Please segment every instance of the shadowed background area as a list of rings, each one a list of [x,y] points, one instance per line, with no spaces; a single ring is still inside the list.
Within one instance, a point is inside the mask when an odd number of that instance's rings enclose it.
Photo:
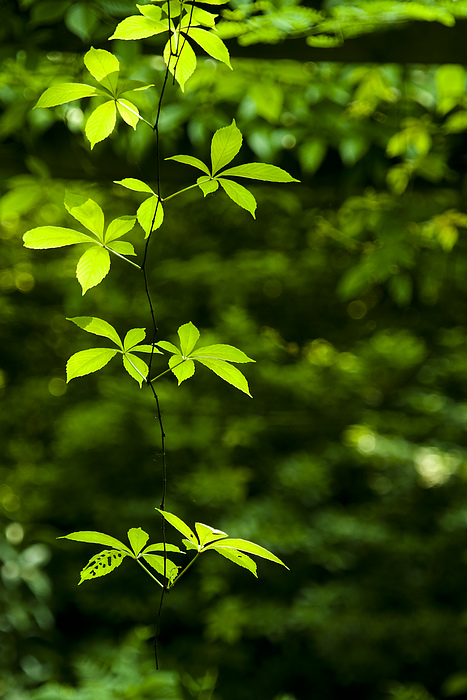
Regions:
[[[229,343],[257,361],[244,367],[253,401],[199,366],[193,379],[180,385],[168,374],[158,384],[167,442],[169,478],[167,508],[189,522],[200,521],[271,548],[292,570],[259,561],[259,580],[225,560],[207,553],[166,598],[161,625],[160,672],[155,672],[152,647],[159,591],[129,560],[110,576],[77,586],[80,570],[99,548],[55,538],[76,530],[101,530],[124,540],[129,527],[142,527],[158,541],[161,486],[160,438],[151,393],[130,379],[115,359],[101,372],[65,384],[65,364],[72,353],[107,343],[82,332],[65,318],[90,315],[108,320],[122,335],[130,328],[151,326],[140,274],[115,258],[109,278],[83,296],[74,275],[79,248],[32,252],[22,247],[22,233],[38,225],[74,226],[62,203],[66,191],[85,193],[100,203],[107,219],[134,214],[143,197],[112,183],[128,176],[156,184],[155,148],[152,130],[143,123],[134,131],[122,122],[112,136],[91,151],[83,133],[86,118],[99,101],[81,100],[52,109],[31,110],[42,92],[53,83],[90,81],[81,56],[92,46],[114,51],[125,75],[155,85],[135,98],[141,113],[153,123],[165,69],[157,42],[106,42],[118,20],[136,11],[132,2],[6,1],[0,11],[0,175],[1,266],[0,275],[0,556],[2,560],[0,699],[189,698],[228,700],[333,700],[338,697],[362,700],[426,700],[467,695],[467,488],[466,165],[467,98],[460,49],[464,24],[418,23],[354,39],[326,51],[301,39],[241,46],[229,39],[234,71],[202,55],[184,94],[169,84],[161,116],[161,157],[187,152],[208,162],[211,134],[235,119],[245,138],[235,164],[259,160],[286,168],[301,184],[250,184],[258,203],[257,221],[219,192],[205,198],[197,189],[166,203],[164,224],[151,243],[149,276],[161,338],[173,342],[177,326],[192,320],[207,343]],[[163,196],[193,183],[193,169],[167,160],[162,165]],[[141,253],[144,235],[137,226],[128,237]],[[155,371],[164,371],[165,360],[156,356]]]

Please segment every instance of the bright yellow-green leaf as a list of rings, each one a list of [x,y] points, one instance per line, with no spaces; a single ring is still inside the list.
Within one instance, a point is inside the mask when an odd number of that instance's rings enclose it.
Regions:
[[[149,185],[148,185],[142,181],[135,178],[125,178],[120,181],[114,181],[115,184],[119,184],[128,189],[139,192],[150,193],[155,194]]]
[[[275,555],[268,550],[252,542],[246,540],[234,538],[229,538],[207,546],[206,549],[210,549],[214,548],[218,551],[225,548],[235,549],[264,558],[279,564],[288,569],[288,567]]]
[[[179,155],[166,158],[166,160],[174,160],[174,161],[189,165],[198,169],[205,173],[209,176],[210,172],[208,168],[202,161],[195,157],[187,155]]]
[[[117,350],[102,348],[93,348],[87,350],[81,351],[71,356],[66,365],[67,379],[67,383],[74,378],[87,375],[101,369],[117,354]]]
[[[103,533],[92,531],[80,531],[71,533],[65,536],[58,537],[57,539],[67,539],[80,542],[107,545],[122,550],[131,555],[132,553],[128,547],[117,539],[109,535]]]
[[[132,216],[123,216],[119,217],[111,222],[108,227],[105,236],[105,242],[106,244],[114,240],[119,238],[129,231],[133,228],[136,221],[136,217]]]
[[[179,327],[177,332],[180,340],[180,344],[181,354],[186,357],[189,356],[196,344],[199,339],[200,335],[199,331],[196,327],[191,321]]]
[[[114,251],[120,254],[125,256],[130,255],[136,255],[134,248],[132,244],[126,241],[115,241],[106,246],[110,251]]]
[[[139,527],[137,528],[130,528],[127,533],[130,544],[135,555],[137,556],[141,551],[146,544],[149,538],[149,535]]]
[[[111,73],[118,72],[120,67],[117,57],[105,50],[92,48],[84,55],[84,62],[88,70],[98,82],[102,82],[103,78]]]
[[[195,535],[189,526],[177,516],[167,511],[155,508],[169,523],[189,540],[193,544],[197,545],[198,541]]]
[[[167,22],[162,22],[154,21],[146,17],[138,16],[131,16],[121,21],[117,26],[114,33],[109,39],[135,40],[152,36],[167,31],[168,27]]]
[[[139,115],[139,111],[135,105],[129,101],[123,98],[119,98],[117,101],[117,107],[120,114],[122,118],[127,124],[132,126],[135,130],[140,118]]]
[[[63,104],[78,99],[86,97],[90,97],[99,93],[99,90],[95,87],[90,86],[86,84],[76,83],[62,83],[49,88],[42,94],[34,108],[48,108]]]
[[[162,204],[156,195],[155,195],[145,200],[140,206],[137,211],[137,217],[138,221],[145,233],[147,238],[151,232],[160,227],[163,221],[164,213]]]
[[[237,154],[241,148],[243,137],[234,120],[231,125],[222,128],[216,131],[211,142],[211,151],[212,171],[213,175],[230,162]]]
[[[191,359],[185,360],[181,360],[181,357],[178,355],[174,355],[169,358],[168,364],[173,373],[176,377],[179,385],[184,381],[192,377],[195,371],[195,364]]]
[[[38,249],[45,249],[59,247],[79,243],[96,243],[95,239],[86,234],[68,228],[52,226],[43,226],[27,231],[23,236],[24,247]]]
[[[110,573],[120,565],[125,557],[127,556],[125,552],[120,551],[114,550],[105,550],[91,558],[86,566],[81,570],[79,585],[86,580],[92,579],[106,575]]]
[[[101,241],[103,241],[104,219],[104,215],[100,206],[93,200],[84,196],[66,191],[64,203],[67,210],[71,215],[90,231],[96,234]]]
[[[124,339],[124,347],[125,351],[131,350],[134,346],[141,342],[146,336],[146,328],[135,328],[128,331]]]
[[[218,540],[225,537],[228,537],[227,533],[217,529],[215,529],[202,523],[196,522],[195,525],[195,529],[198,536],[199,542],[202,547],[210,543]]]
[[[191,27],[188,32],[189,36],[200,45],[206,53],[218,60],[226,64],[231,69],[230,57],[227,48],[221,39],[214,33],[199,28]]]
[[[163,54],[164,60],[170,71],[180,86],[181,90],[184,91],[186,81],[188,80],[195,70],[197,62],[196,56],[189,42],[183,36],[178,47],[176,43],[175,35],[173,35],[166,45]]]
[[[235,367],[224,361],[209,359],[199,357],[195,358],[221,378],[249,396],[251,397],[247,381],[243,374]]]
[[[72,322],[85,331],[91,333],[107,338],[115,342],[117,346],[123,350],[123,345],[118,334],[115,329],[107,322],[105,320],[94,317],[85,316],[83,317],[75,317],[65,319]]]
[[[91,150],[95,145],[95,144],[107,138],[112,132],[115,126],[116,120],[116,108],[114,100],[110,100],[96,108],[91,114],[86,123],[85,132],[87,137],[91,144]]]
[[[255,214],[257,203],[254,197],[250,191],[238,183],[224,178],[219,178],[218,181],[226,193],[232,201],[249,212],[255,219]]]
[[[82,294],[85,295],[86,291],[100,283],[108,273],[110,269],[110,256],[108,251],[101,246],[95,245],[87,249],[81,257],[78,262],[76,273],[77,278],[82,288]]]
[[[271,182],[279,182],[283,183],[294,182],[299,182],[288,173],[279,167],[268,164],[260,163],[249,163],[230,168],[222,173],[222,176],[235,176]]]
[[[196,360],[201,357],[239,363],[256,362],[247,356],[244,352],[233,346],[222,344],[213,344],[215,345],[205,346],[192,351],[189,356]]]
[[[225,548],[213,546],[212,549],[231,561],[240,566],[250,571],[257,578],[257,566],[255,562],[247,555],[238,551],[238,550],[232,548],[224,547]]]
[[[142,383],[146,380],[149,370],[148,365],[140,358],[132,353],[127,352],[123,356],[123,364],[125,369],[131,377],[137,381],[141,389]]]

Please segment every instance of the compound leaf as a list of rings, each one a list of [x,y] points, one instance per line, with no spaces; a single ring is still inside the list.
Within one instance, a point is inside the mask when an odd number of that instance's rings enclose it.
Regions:
[[[249,163],[230,168],[222,173],[222,176],[237,176],[271,182],[279,182],[283,183],[290,182],[300,182],[284,170],[276,166],[262,163]]]
[[[117,350],[102,348],[92,348],[76,353],[70,357],[66,365],[67,383],[74,378],[87,375],[101,369],[117,354]]]
[[[139,192],[150,193],[155,194],[151,188],[147,184],[142,181],[135,178],[125,178],[120,181],[114,181],[115,184],[119,184],[128,189]]]
[[[131,550],[124,544],[117,539],[109,535],[103,533],[92,531],[77,531],[64,536],[59,537],[56,539],[69,539],[75,541],[87,543],[106,545],[110,546],[123,551],[131,555]]]
[[[247,381],[243,374],[235,367],[224,361],[198,357],[196,359],[212,371],[222,379],[249,396],[252,398]]]
[[[162,204],[156,195],[148,198],[140,205],[137,211],[137,218],[140,225],[145,233],[147,238],[151,232],[151,226],[153,231],[160,227],[163,221],[164,215]]]
[[[78,585],[80,585],[83,581],[88,580],[106,575],[110,573],[119,566],[127,555],[126,552],[119,551],[112,549],[114,550],[105,550],[91,558],[81,572],[81,577]]]
[[[231,68],[230,57],[228,50],[223,41],[214,33],[202,29],[191,27],[188,32],[190,37],[199,44],[204,51],[214,58],[222,62]]]
[[[206,549],[214,548],[218,551],[225,548],[235,549],[264,558],[279,564],[288,569],[288,567],[276,556],[266,549],[252,542],[246,540],[234,538],[230,538],[217,542],[213,545],[208,545]]]
[[[196,344],[200,336],[199,330],[198,330],[191,321],[179,327],[177,332],[180,340],[180,344],[181,354],[185,357],[189,356]]]
[[[76,83],[62,83],[49,88],[42,94],[34,108],[48,108],[60,105],[81,98],[94,96],[100,92],[97,88],[86,84]]]
[[[226,548],[219,547],[215,546],[210,547],[223,556],[238,565],[250,571],[257,578],[257,566],[255,562],[247,555],[238,551],[238,550],[231,548]]]
[[[240,150],[242,143],[243,137],[234,120],[231,125],[222,128],[216,131],[211,142],[211,151],[212,173],[214,174],[219,170],[230,162]]]
[[[84,57],[84,62],[86,67],[96,80],[98,82],[102,82],[103,78],[112,73],[119,71],[120,65],[116,56],[105,50],[91,47]]]
[[[123,363],[124,367],[130,376],[137,381],[141,389],[142,383],[146,380],[149,370],[148,365],[140,358],[132,353],[127,352],[123,356]]]
[[[84,196],[66,191],[64,203],[65,207],[70,214],[84,226],[98,237],[103,242],[104,216],[102,209],[94,200]]]
[[[195,535],[189,526],[177,516],[167,511],[160,509],[156,507],[155,509],[176,529],[194,545],[198,545],[198,541]]]
[[[44,249],[67,246],[72,244],[83,243],[96,242],[95,239],[88,235],[68,228],[52,226],[41,226],[26,232],[23,236],[24,247],[38,249]]]
[[[115,126],[116,120],[116,108],[114,100],[109,100],[95,109],[88,118],[85,129],[86,135],[91,145],[91,149],[93,149],[95,144],[107,138],[112,132]]]
[[[174,156],[164,159],[167,160],[174,160],[174,161],[189,165],[196,168],[200,170],[208,175],[210,175],[209,169],[202,161],[195,157],[187,155],[178,155]]]
[[[143,530],[139,527],[140,528],[130,528],[127,533],[130,544],[133,551],[136,556],[138,555],[146,544],[150,536]]]
[[[238,183],[233,181],[222,178],[219,178],[219,182],[222,187],[231,200],[235,203],[249,212],[255,218],[255,213],[257,205],[255,198],[250,191]]]
[[[78,280],[82,288],[83,295],[91,288],[99,284],[109,272],[110,268],[110,256],[108,251],[101,246],[95,245],[85,251],[79,260],[77,265],[76,274]]]
[[[109,339],[116,343],[117,346],[123,350],[123,346],[119,336],[115,329],[106,321],[98,318],[85,316],[86,317],[79,317],[69,318],[65,319],[74,323],[79,327],[87,332],[95,334]]]

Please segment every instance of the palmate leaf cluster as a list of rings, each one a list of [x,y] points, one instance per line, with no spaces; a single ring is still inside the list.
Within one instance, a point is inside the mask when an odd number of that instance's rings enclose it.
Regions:
[[[115,538],[106,534],[92,531],[84,531],[74,532],[60,538],[81,542],[106,545],[111,548],[104,550],[91,558],[81,572],[79,584],[109,574],[121,565],[126,557],[148,564],[160,576],[167,580],[163,585],[158,578],[159,584],[171,588],[192,562],[183,570],[167,557],[167,552],[183,554],[179,547],[166,543],[147,544],[150,535],[140,528],[131,528],[128,532],[129,547]],[[288,568],[277,556],[255,543],[240,538],[229,538],[227,533],[199,522],[195,523],[195,532],[177,516],[167,511],[155,508],[180,534],[184,535],[183,543],[187,552],[194,550],[197,556],[210,550],[215,551],[239,566],[248,570],[257,578],[257,565],[249,555],[257,556]]]

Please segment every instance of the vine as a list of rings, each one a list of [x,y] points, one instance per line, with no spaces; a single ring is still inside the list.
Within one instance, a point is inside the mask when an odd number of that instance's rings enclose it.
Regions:
[[[64,201],[65,209],[87,231],[55,226],[40,226],[24,233],[24,246],[35,249],[45,249],[85,243],[89,245],[77,262],[76,276],[84,294],[102,282],[110,271],[112,255],[142,272],[151,328],[151,341],[146,343],[147,328],[131,328],[122,339],[109,321],[93,316],[81,316],[68,319],[83,330],[111,341],[112,347],[92,347],[73,354],[66,364],[67,381],[96,372],[120,354],[124,370],[141,388],[144,383],[153,394],[160,431],[162,479],[160,507],[154,509],[161,515],[161,542],[148,545],[149,535],[138,526],[128,530],[129,546],[110,535],[92,531],[80,531],[64,535],[65,539],[106,546],[104,550],[93,556],[81,571],[79,583],[109,574],[121,565],[125,559],[133,559],[161,590],[155,637],[155,653],[157,666],[157,644],[164,596],[206,551],[214,551],[257,576],[257,567],[252,555],[286,566],[278,557],[259,545],[244,539],[230,537],[225,532],[199,522],[193,528],[165,508],[167,489],[166,436],[163,425],[161,407],[154,383],[171,372],[180,384],[194,376],[197,365],[202,365],[238,390],[251,397],[248,381],[236,365],[255,361],[238,348],[224,344],[198,345],[200,334],[192,322],[185,323],[178,328],[179,347],[166,340],[157,340],[159,331],[147,274],[150,244],[155,231],[163,225],[166,202],[196,187],[207,197],[221,189],[237,205],[249,212],[255,218],[257,204],[253,194],[236,178],[285,183],[298,182],[280,167],[262,163],[249,163],[228,167],[240,151],[243,139],[235,121],[215,132],[211,141],[210,166],[192,155],[174,155],[167,159],[192,167],[201,172],[194,183],[166,196],[162,194],[159,122],[165,89],[170,75],[183,91],[186,82],[196,69],[197,59],[191,43],[195,42],[210,56],[232,68],[227,48],[216,33],[216,14],[204,10],[188,0],[154,0],[154,4],[137,6],[140,14],[128,17],[119,23],[110,39],[138,40],[168,32],[169,36],[162,53],[166,67],[157,105],[154,125],[141,115],[131,99],[132,93],[154,87],[135,80],[121,79],[119,59],[109,51],[92,48],[83,56],[85,66],[97,84],[65,83],[49,87],[39,99],[36,108],[52,108],[70,101],[90,97],[101,97],[104,101],[92,111],[84,128],[91,150],[113,132],[118,115],[135,130],[141,121],[154,132],[156,141],[156,189],[141,180],[129,177],[115,182],[124,188],[146,196],[134,215],[121,216],[105,225],[104,212],[96,202],[82,194],[67,192]],[[121,239],[133,230],[137,222],[145,234],[141,265],[131,259],[136,253],[132,243]],[[166,521],[182,536],[183,549],[166,541]],[[151,377],[156,355],[168,355],[167,367]],[[184,567],[175,563],[172,559],[183,554],[194,554]],[[203,4],[216,5],[226,0],[204,0]],[[141,356],[149,355],[147,363]]]

